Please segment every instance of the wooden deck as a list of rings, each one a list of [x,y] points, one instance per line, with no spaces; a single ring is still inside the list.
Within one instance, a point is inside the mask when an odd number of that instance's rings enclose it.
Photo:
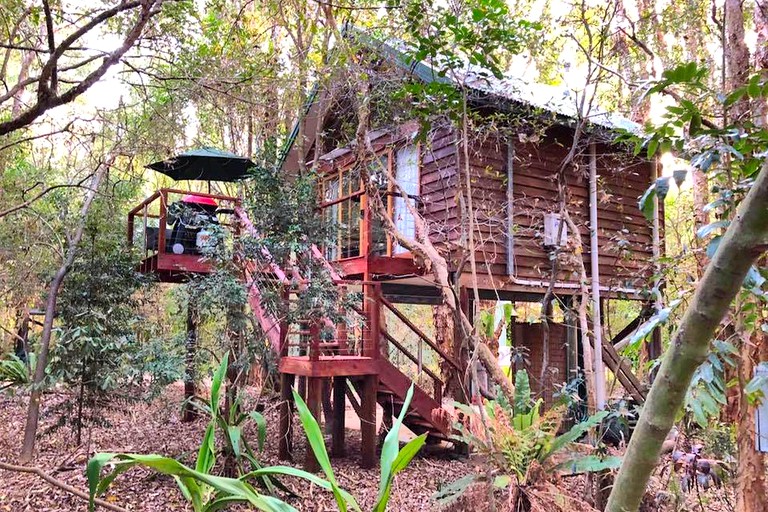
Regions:
[[[351,355],[335,355],[331,356],[321,355],[316,359],[312,359],[308,356],[286,356],[281,358],[279,365],[279,373],[310,377],[362,376],[379,374],[379,361],[370,357]]]

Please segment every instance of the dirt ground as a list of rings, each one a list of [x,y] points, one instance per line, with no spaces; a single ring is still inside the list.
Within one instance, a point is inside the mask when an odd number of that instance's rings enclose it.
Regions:
[[[36,465],[57,478],[87,492],[87,483],[84,471],[88,459],[95,452],[125,452],[156,453],[178,458],[192,465],[206,424],[205,419],[183,424],[178,417],[182,395],[181,387],[173,386],[151,404],[132,404],[106,412],[110,426],[91,429],[86,446],[76,448],[71,432],[66,427],[39,437]],[[452,482],[471,471],[470,461],[456,457],[451,449],[434,449],[418,456],[396,479],[389,510],[396,511],[424,511],[437,509],[430,496],[442,485]],[[173,480],[137,467],[116,480],[105,499],[132,511],[190,511]],[[34,475],[0,471],[0,512],[45,511],[87,511],[84,501],[50,485]],[[372,508],[379,485],[379,469],[364,470],[359,467],[359,430],[347,429],[347,458],[333,460],[339,484],[354,495],[364,510]],[[0,395],[0,460],[13,463],[21,445],[27,402],[26,397],[12,397]],[[300,511],[336,511],[332,496],[325,491],[302,481],[286,480],[287,484],[301,495],[301,499],[287,500]],[[267,420],[268,435],[261,461],[266,465],[279,464],[277,457],[277,404],[268,404],[264,413]],[[65,397],[48,395],[44,402],[41,432],[52,425],[56,419],[50,416],[50,404]],[[298,425],[294,435],[295,461],[303,461],[304,445]],[[255,432],[246,432],[255,440]]]
[[[206,422],[202,419],[192,423],[182,423],[179,418],[182,390],[180,386],[173,386],[150,404],[134,403],[105,411],[109,426],[90,429],[84,446],[76,447],[71,430],[64,428],[39,436],[36,465],[60,480],[87,492],[84,470],[88,459],[95,452],[123,452],[156,453],[174,457],[192,465]],[[388,510],[407,512],[439,510],[437,504],[431,497],[436,490],[475,470],[483,472],[475,459],[458,458],[452,450],[439,447],[426,447],[407,468],[397,476]],[[132,511],[190,511],[172,479],[136,467],[118,478],[104,499]],[[87,511],[84,501],[48,484],[36,476],[0,470],[0,512],[56,512]],[[652,478],[643,511],[700,511],[723,512],[733,510],[734,498],[729,487],[680,495],[669,491],[669,473]],[[349,417],[347,435],[347,458],[332,460],[340,485],[353,494],[364,510],[371,510],[379,484],[379,469],[364,470],[359,467],[359,425]],[[27,404],[26,397],[14,397],[0,394],[0,460],[13,463],[20,448]],[[287,501],[301,511],[337,511],[331,495],[323,490],[299,480],[287,479],[285,483],[301,496]],[[276,402],[267,402],[265,413],[269,432],[261,461],[266,465],[279,464],[277,457],[277,417]],[[488,492],[469,492],[466,499],[454,504],[450,510],[494,510],[491,500],[503,505],[503,497],[492,500]],[[586,480],[582,477],[560,479],[557,486],[564,496],[585,497]],[[44,432],[56,421],[51,412],[51,405],[67,398],[63,395],[46,395],[40,432]],[[303,461],[305,446],[297,424],[294,436],[296,462]],[[256,439],[255,431],[245,432],[248,439]],[[408,438],[408,432],[402,432],[401,441]]]

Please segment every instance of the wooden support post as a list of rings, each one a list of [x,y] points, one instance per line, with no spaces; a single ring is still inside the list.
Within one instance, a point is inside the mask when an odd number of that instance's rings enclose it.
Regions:
[[[279,407],[279,437],[278,456],[280,460],[285,460],[292,461],[292,418],[293,402],[292,389],[295,375],[284,373],[280,375],[280,383],[281,401]]]
[[[375,284],[368,285],[369,292],[368,296],[370,331],[370,342],[368,352],[368,356],[374,359],[380,358],[381,318],[381,295],[379,285]]]
[[[307,395],[306,402],[308,409],[320,426],[321,423],[321,408],[322,386],[322,378],[310,377],[307,380]],[[307,443],[305,455],[304,469],[309,472],[317,472],[320,468],[319,464],[308,442]]]
[[[360,417],[362,442],[361,443],[361,466],[364,468],[373,468],[376,464],[376,446],[377,442],[376,427],[376,414],[378,375],[366,375],[363,379],[363,386],[361,400],[361,413]]]
[[[325,426],[324,433],[329,435],[333,433],[334,415],[334,411],[332,403],[332,378],[326,378],[322,380],[322,392],[321,399],[324,421],[325,419]]]
[[[196,389],[196,369],[197,335],[197,318],[194,304],[190,297],[188,301],[187,310],[187,320],[186,324],[187,330],[186,347],[185,364],[186,366],[184,380],[184,394],[185,400],[182,415],[182,422],[190,422],[195,420],[198,416],[198,412],[192,403],[195,396]]]
[[[318,361],[320,354],[320,328],[319,321],[315,319],[310,321],[309,328],[309,336],[310,340],[309,353],[309,361]]]
[[[331,455],[334,457],[345,457],[345,417],[346,395],[347,382],[345,376],[337,376],[333,378],[333,410],[332,433],[332,442]]]
[[[162,189],[160,192],[160,213],[158,227],[158,260],[162,254],[166,253],[166,235],[167,219],[168,197],[168,190]]]

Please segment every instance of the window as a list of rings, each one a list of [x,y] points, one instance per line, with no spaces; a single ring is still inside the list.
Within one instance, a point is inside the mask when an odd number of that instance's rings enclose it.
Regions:
[[[360,226],[361,222],[360,207],[360,198],[362,193],[358,170],[347,169],[331,173],[323,181],[323,188],[322,193],[323,203],[327,205],[323,209],[324,220],[332,226],[333,230],[330,242],[326,248],[326,257],[331,260],[360,256]]]
[[[416,198],[419,192],[419,153],[417,145],[408,145],[398,150],[396,154],[396,179],[402,191],[394,190],[393,220],[399,232],[409,238],[416,238],[415,221],[410,209],[416,207]],[[406,248],[395,242],[393,246],[393,254],[399,254],[407,252]],[[407,194],[409,198],[405,199],[401,192]]]

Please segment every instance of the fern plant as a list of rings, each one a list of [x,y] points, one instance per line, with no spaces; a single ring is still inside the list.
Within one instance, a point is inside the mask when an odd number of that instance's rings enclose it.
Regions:
[[[566,412],[567,406],[560,404],[542,413],[543,400],[533,400],[527,371],[521,370],[516,373],[514,403],[510,403],[500,392],[497,399],[486,401],[481,412],[463,404],[456,404],[457,408],[465,414],[468,419],[463,424],[457,423],[455,427],[459,432],[458,439],[486,456],[496,470],[493,485],[499,488],[506,488],[515,483],[519,489],[538,482],[532,481],[554,471],[561,470],[576,473],[592,472],[618,467],[621,460],[617,457],[601,458],[595,455],[569,457],[558,463],[552,463],[553,456],[565,449],[603,421],[609,413],[602,411],[575,425],[564,434],[558,435]],[[447,487],[434,496],[444,504],[455,500],[471,483],[486,479],[486,475],[471,475]]]
[[[32,381],[31,374],[31,369],[35,368],[36,362],[36,358],[34,353],[29,353],[29,365],[14,354],[10,354],[7,359],[0,360],[0,390],[18,386],[23,386],[28,384]]]

